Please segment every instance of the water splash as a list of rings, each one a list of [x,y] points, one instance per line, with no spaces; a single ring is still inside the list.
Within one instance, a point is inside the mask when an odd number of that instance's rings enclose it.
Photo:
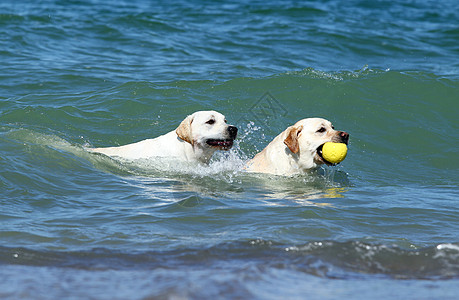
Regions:
[[[181,162],[174,159],[164,158],[130,160],[114,159],[103,155],[90,153],[86,151],[83,145],[71,143],[55,134],[44,133],[31,129],[17,128],[6,132],[7,138],[23,143],[26,147],[30,147],[39,155],[49,155],[48,159],[57,159],[56,155],[62,156],[63,152],[78,158],[82,164],[89,162],[97,169],[123,177],[132,178],[129,184],[134,185],[141,189],[146,196],[158,199],[154,206],[178,202],[189,203],[193,199],[193,205],[199,204],[202,197],[222,196],[226,193],[243,193],[245,187],[249,186],[261,193],[260,202],[270,205],[316,205],[325,206],[331,204],[316,201],[325,198],[330,199],[342,197],[347,190],[348,182],[346,173],[330,168],[322,168],[309,174],[290,176],[278,176],[263,174],[254,174],[245,172],[244,167],[251,156],[241,148],[241,143],[238,139],[230,151],[217,151],[208,165]],[[254,137],[253,132],[259,132],[260,128],[249,122],[242,132],[249,139]],[[83,139],[85,146],[88,142]]]

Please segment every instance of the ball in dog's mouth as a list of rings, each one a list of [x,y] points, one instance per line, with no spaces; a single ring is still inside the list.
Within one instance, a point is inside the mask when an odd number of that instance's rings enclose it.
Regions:
[[[341,161],[345,159],[347,152],[347,147],[346,143],[327,142],[319,146],[316,151],[317,155],[316,156],[320,159],[318,160],[328,165],[336,165],[340,163]]]
[[[319,161],[319,163],[321,163],[332,166],[333,165],[334,165],[333,163],[329,162],[325,159],[323,158],[322,147],[323,149],[323,145],[322,143],[316,150],[315,160]]]
[[[233,140],[231,139],[209,139],[205,142],[210,146],[219,148],[223,150],[227,150],[231,148],[233,145]]]

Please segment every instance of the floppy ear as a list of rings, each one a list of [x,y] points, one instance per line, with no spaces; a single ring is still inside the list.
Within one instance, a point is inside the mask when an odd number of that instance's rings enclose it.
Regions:
[[[179,138],[191,144],[193,144],[192,138],[191,135],[191,124],[193,121],[193,117],[194,116],[190,115],[183,120],[176,130],[176,134],[177,134]]]
[[[298,136],[301,131],[304,128],[301,126],[297,127],[293,127],[293,126],[288,129],[288,133],[286,139],[285,137],[284,143],[293,153],[297,153],[299,151]]]

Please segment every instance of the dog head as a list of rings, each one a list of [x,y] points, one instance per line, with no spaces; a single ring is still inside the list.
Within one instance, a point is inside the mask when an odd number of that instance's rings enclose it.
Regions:
[[[224,115],[215,111],[199,111],[188,116],[184,119],[176,130],[176,133],[179,138],[189,143],[194,147],[198,147],[206,149],[219,150],[228,150],[233,146],[233,142],[237,135],[237,127],[230,125],[228,125]]]
[[[300,167],[307,169],[316,167],[322,164],[332,165],[323,158],[321,154],[321,150],[324,143],[328,142],[343,143],[348,144],[349,136],[347,132],[335,130],[330,121],[319,118],[308,118],[298,121],[295,125],[291,126],[285,131],[285,136],[284,143],[287,147],[286,151],[289,151],[295,155]]]

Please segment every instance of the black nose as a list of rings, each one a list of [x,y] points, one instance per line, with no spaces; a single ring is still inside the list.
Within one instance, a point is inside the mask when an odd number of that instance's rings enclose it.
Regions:
[[[235,139],[237,135],[238,129],[234,126],[228,126],[228,129],[229,135],[231,139]]]
[[[342,142],[346,144],[348,143],[349,138],[349,134],[347,132],[342,131],[338,133],[340,134],[339,135],[340,137]]]

